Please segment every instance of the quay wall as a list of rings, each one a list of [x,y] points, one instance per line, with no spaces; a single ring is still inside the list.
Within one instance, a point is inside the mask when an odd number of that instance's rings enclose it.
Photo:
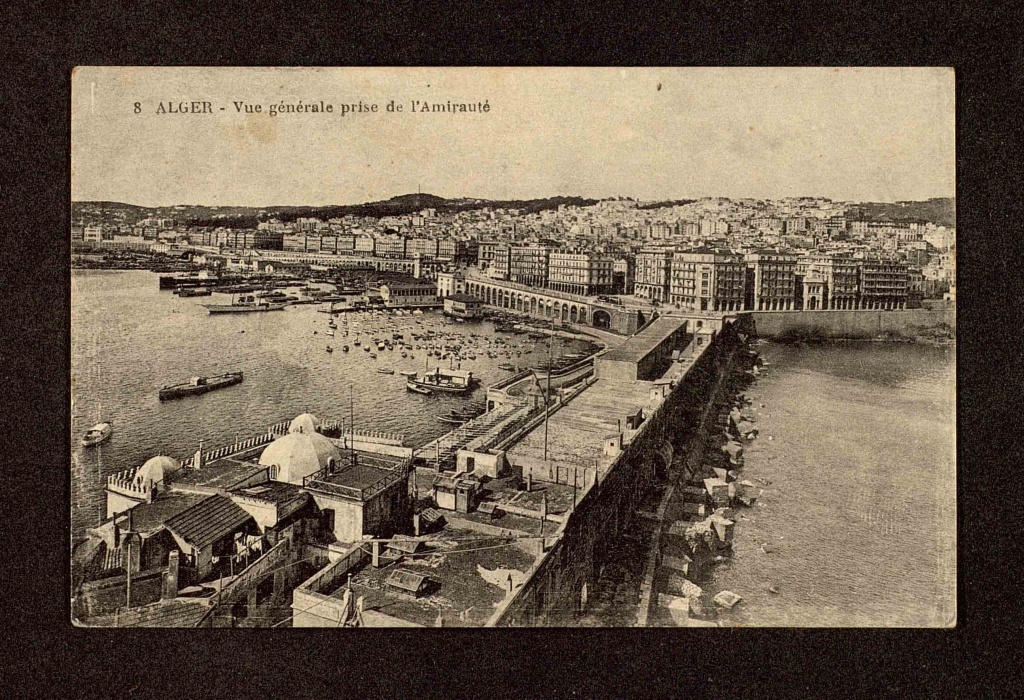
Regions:
[[[667,471],[666,457],[690,441],[704,404],[710,399],[717,379],[728,367],[728,359],[739,340],[732,325],[724,329],[690,369],[685,378],[654,412],[639,427],[607,473],[584,490],[577,504],[556,533],[545,544],[547,551],[529,570],[522,586],[505,599],[488,621],[487,626],[536,626],[572,624],[573,619],[587,608],[587,598],[594,589],[600,567],[610,553],[614,541],[629,529],[650,488],[654,485],[658,471]]]
[[[821,330],[827,338],[867,338],[889,333],[912,336],[921,329],[945,324],[956,327],[956,311],[953,307],[937,309],[873,310],[757,311],[740,313],[741,326],[745,320],[754,326],[748,330],[763,338],[773,338],[790,332],[815,328]]]

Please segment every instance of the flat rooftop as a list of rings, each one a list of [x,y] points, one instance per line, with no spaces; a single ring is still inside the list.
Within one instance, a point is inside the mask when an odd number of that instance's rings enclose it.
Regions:
[[[662,316],[657,319],[640,332],[630,338],[623,343],[600,358],[600,360],[611,361],[638,362],[649,354],[675,332],[685,323],[685,319]]]
[[[483,484],[479,494],[481,501],[495,503],[499,509],[506,505],[538,513],[538,521],[533,521],[528,531],[533,532],[538,531],[539,515],[542,510],[542,499],[546,498],[548,514],[561,514],[567,512],[572,507],[573,493],[573,486],[547,482],[535,481],[530,492],[515,487],[510,476],[502,479],[492,479]],[[492,522],[501,527],[512,527],[503,523],[504,517]],[[582,472],[580,478],[580,490],[582,490]],[[509,513],[506,517],[514,515]]]
[[[268,481],[258,485],[232,490],[231,494],[255,499],[276,505],[288,502],[305,492],[300,486],[284,482],[274,481]]]
[[[356,464],[343,469],[328,476],[316,480],[318,481],[358,489],[364,489],[373,485],[385,477],[394,473],[393,471],[376,466],[357,462]]]
[[[256,472],[267,468],[259,465],[257,461],[239,460],[228,458],[222,458],[211,463],[198,470],[184,468],[175,473],[171,480],[171,487],[178,486],[197,486],[224,489],[230,489]]]
[[[351,580],[354,596],[364,596],[364,610],[377,612],[415,624],[433,627],[440,613],[444,627],[482,627],[506,595],[508,575],[512,575],[514,585],[520,583],[536,557],[506,538],[496,537],[465,529],[447,527],[426,539],[426,545],[417,554],[404,556],[398,561],[377,569],[368,562],[355,572]],[[384,583],[396,568],[428,577],[424,592],[419,598],[393,590]],[[345,588],[343,580],[338,589],[331,593],[332,597],[342,598]]]
[[[640,381],[635,383],[598,379],[580,394],[548,417],[548,461],[563,467],[576,467],[592,469],[596,464],[602,477],[615,458],[603,455],[603,439],[619,432],[622,427],[619,423],[627,414],[647,405],[651,383]],[[512,464],[519,458],[541,461],[544,457],[544,427],[542,422],[506,452]]]

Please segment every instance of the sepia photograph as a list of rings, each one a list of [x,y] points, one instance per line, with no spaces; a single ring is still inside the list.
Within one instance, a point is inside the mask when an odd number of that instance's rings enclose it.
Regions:
[[[70,332],[70,623],[92,628],[628,627],[955,628],[957,620],[955,73],[952,68],[254,68],[81,66],[71,75]]]

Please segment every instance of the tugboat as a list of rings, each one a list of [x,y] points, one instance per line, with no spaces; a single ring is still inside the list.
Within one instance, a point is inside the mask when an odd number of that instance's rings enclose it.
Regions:
[[[243,372],[231,372],[211,377],[194,376],[187,382],[163,387],[159,392],[160,401],[189,396],[203,394],[207,392],[241,383],[243,379]]]
[[[410,382],[422,387],[433,390],[451,393],[463,394],[473,390],[477,382],[470,371],[456,370],[444,370],[438,367],[433,371],[425,372],[421,377],[417,376],[410,378]]]
[[[112,427],[110,422],[101,422],[88,429],[81,440],[81,444],[87,447],[96,445],[108,439],[112,433]]]

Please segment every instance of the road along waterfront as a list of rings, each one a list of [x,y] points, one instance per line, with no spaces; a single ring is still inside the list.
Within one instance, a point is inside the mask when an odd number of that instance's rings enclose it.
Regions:
[[[939,347],[906,343],[835,343],[804,348],[772,344],[758,348],[769,367],[746,392],[760,434],[746,445],[742,478],[753,480],[765,489],[753,508],[739,509],[732,556],[716,566],[702,586],[711,595],[726,589],[741,595],[744,601],[719,619],[723,626],[947,626],[955,623],[956,603],[955,346]]]

